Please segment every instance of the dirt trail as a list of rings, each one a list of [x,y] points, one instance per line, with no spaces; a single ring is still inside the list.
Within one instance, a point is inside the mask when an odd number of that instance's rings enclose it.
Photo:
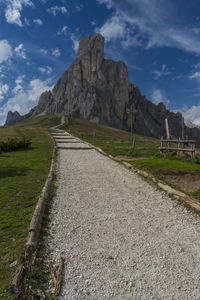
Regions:
[[[59,149],[59,164],[57,172],[57,190],[51,214],[50,235],[48,242],[49,247],[54,250],[52,259],[58,261],[61,255],[65,258],[64,275],[62,289],[59,299],[84,299],[93,300],[97,299],[132,300],[167,299],[171,300],[200,299],[200,219],[172,200],[160,191],[150,185],[137,175],[131,172],[118,163],[102,155],[93,149],[80,149],[82,147],[89,148],[87,144],[73,143],[73,147],[79,147],[79,150],[71,149]],[[58,143],[62,147],[70,147],[70,143]]]

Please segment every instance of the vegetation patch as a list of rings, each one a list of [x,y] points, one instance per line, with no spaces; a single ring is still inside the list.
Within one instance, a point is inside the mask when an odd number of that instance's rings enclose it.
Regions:
[[[130,157],[151,157],[154,155],[158,154],[159,140],[154,138],[147,137],[135,134],[135,147],[133,151],[131,148],[131,136],[130,132],[113,128],[107,126],[103,126],[98,124],[83,120],[75,118],[70,118],[68,125],[62,128],[70,131],[74,135],[100,148],[107,153],[114,156],[118,156],[120,155]]]
[[[198,148],[196,152],[196,158],[192,161],[188,155],[184,155],[181,157],[177,157],[175,152],[164,153],[162,157],[159,152],[160,140],[135,134],[134,133],[135,141],[135,146],[133,152],[131,148],[131,134],[128,132],[109,127],[96,124],[83,120],[74,118],[70,118],[67,127],[65,124],[64,129],[69,131],[74,135],[100,148],[105,152],[113,156],[127,161],[139,169],[146,171],[170,185],[174,188],[181,190],[196,197],[196,198],[200,199],[200,158]]]
[[[191,193],[195,196],[197,194],[193,194],[193,192],[199,189],[200,185],[200,166],[195,160],[191,160],[174,158],[169,159],[163,158],[151,158],[153,159],[148,159],[142,160],[144,159],[128,162],[130,163],[139,169],[146,171],[154,176],[159,179],[160,179],[173,187],[183,191],[189,194]]]
[[[0,258],[0,299],[12,299],[10,287],[11,281],[16,267],[17,261],[23,251],[30,223],[37,201],[49,172],[54,144],[48,132],[39,126],[39,119],[37,125],[20,124],[14,126],[4,127],[0,127],[0,142],[8,138],[13,139],[23,139],[23,135],[33,142],[28,150],[23,150],[5,153],[0,154]],[[44,117],[42,121],[46,124],[52,123],[52,121],[49,122],[48,117]]]
[[[35,259],[30,272],[28,273],[27,284],[27,288],[25,292],[25,298],[28,299],[55,299],[53,295],[49,290],[50,285],[49,278],[50,280],[51,267],[50,263],[47,261],[46,257],[48,253],[48,249],[46,247],[46,237],[48,234],[48,228],[50,220],[50,213],[56,188],[54,182],[50,189],[48,200],[46,204],[42,225],[39,243],[35,257]]]
[[[182,175],[188,173],[199,173],[200,175],[200,165],[190,160],[183,160],[176,158],[178,159],[157,158],[153,158],[149,159],[139,160],[131,162],[134,165],[139,168],[147,171],[152,173],[153,175],[157,176],[173,174]]]
[[[29,139],[24,136],[25,137],[19,138],[9,138],[5,141],[1,141],[0,144],[0,153],[7,152],[15,151],[21,149],[26,149],[30,148],[31,144],[32,143],[30,139]]]
[[[40,193],[44,185],[50,167],[53,150],[53,142],[47,131],[43,129],[60,124],[60,117],[56,116],[43,116],[22,122],[14,126],[6,127],[0,127],[0,143],[8,139],[23,139],[24,136],[32,142],[28,149],[22,149],[19,151],[0,153],[0,265],[0,298],[5,299],[12,299],[12,295],[10,289],[10,283],[15,270],[17,261],[23,250],[28,231],[29,225]],[[122,159],[128,159],[128,162],[140,169],[144,170],[150,173],[166,182],[174,176],[180,178],[185,178],[184,184],[187,188],[188,181],[200,180],[200,158],[192,161],[186,158],[176,158],[172,154],[169,158],[164,158],[160,156],[158,148],[160,144],[160,140],[135,134],[135,147],[133,151],[131,148],[131,136],[130,132],[96,124],[80,119],[70,118],[68,124],[62,127],[74,135],[100,148],[107,153]],[[26,293],[27,299],[40,299],[39,297],[44,294],[48,283],[50,268],[45,262],[45,237],[49,216],[50,200],[47,208],[44,222],[42,238],[37,253],[35,263],[29,275],[29,288]],[[200,190],[198,186],[191,194],[200,200]],[[169,183],[179,189],[181,189],[180,182],[173,182]],[[54,189],[51,192],[53,196]]]

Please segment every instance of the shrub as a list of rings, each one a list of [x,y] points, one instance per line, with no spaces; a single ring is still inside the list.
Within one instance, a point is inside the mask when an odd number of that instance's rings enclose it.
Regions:
[[[21,149],[26,149],[30,148],[32,141],[24,136],[21,138],[8,138],[7,141],[1,141],[0,144],[0,153],[5,152],[15,151]]]

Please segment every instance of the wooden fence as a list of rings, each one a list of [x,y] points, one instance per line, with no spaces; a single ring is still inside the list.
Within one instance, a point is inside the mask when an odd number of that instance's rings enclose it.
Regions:
[[[191,153],[191,158],[194,159],[195,155],[195,140],[190,140],[172,139],[163,139],[163,137],[161,137],[161,146],[159,147],[160,153],[163,153],[164,151],[165,150],[169,152],[170,151],[177,151],[177,155],[180,155],[181,152],[187,152]]]

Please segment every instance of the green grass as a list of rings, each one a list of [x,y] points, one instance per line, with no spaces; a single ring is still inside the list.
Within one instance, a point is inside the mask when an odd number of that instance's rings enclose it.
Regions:
[[[192,160],[185,156],[180,157],[174,156],[175,153],[164,154],[165,158],[160,155],[158,147],[160,146],[160,140],[135,134],[135,148],[132,152],[130,142],[131,138],[131,133],[125,131],[92,123],[81,119],[71,118],[68,125],[63,127],[76,136],[100,148],[105,152],[114,156],[124,156],[124,160],[128,158],[130,163],[139,169],[144,170],[181,191],[182,186],[176,186],[167,181],[167,175],[183,176],[185,174],[191,174],[200,175],[200,166],[199,151],[197,151],[197,159]],[[200,199],[200,189],[191,194],[198,199]],[[133,161],[130,161],[132,157]]]
[[[104,150],[105,152],[114,156],[121,155],[125,156],[138,157],[138,156],[149,157],[158,154],[159,140],[152,138],[139,135],[135,134],[135,148],[133,152],[131,149],[131,136],[130,132],[113,128],[107,126],[103,126],[98,124],[83,120],[74,118],[71,118],[69,124],[69,126],[63,127],[76,136],[98,147]],[[93,136],[95,132],[95,137]]]
[[[42,116],[7,127],[0,127],[0,141],[10,138],[21,137],[25,136],[33,141],[30,149],[0,154],[0,258],[0,299],[13,299],[10,290],[10,284],[15,268],[9,265],[20,257],[23,250],[31,218],[40,193],[48,174],[52,155],[53,143],[47,131],[43,129],[59,124],[61,119],[57,116]],[[169,158],[160,157],[158,148],[160,143],[158,139],[135,135],[135,148],[132,152],[130,142],[131,136],[129,132],[100,125],[79,119],[70,119],[69,125],[63,127],[73,134],[101,148],[107,153],[116,156],[120,155],[126,157],[133,158],[144,158],[139,160],[135,160],[131,162],[135,167],[145,170],[161,179],[168,174],[176,174],[180,176],[185,173],[196,174],[200,174],[200,164],[196,161],[192,161],[187,159]],[[29,275],[29,283],[34,288],[28,291],[28,295],[34,295],[39,283],[41,287],[45,281],[45,269],[43,269],[42,260],[44,253],[43,245],[42,243],[38,253],[38,258],[34,269]],[[200,199],[200,189],[193,194],[196,198]],[[48,226],[45,220],[44,227]],[[46,217],[48,219],[48,211]]]
[[[178,159],[172,158],[174,159],[160,158],[154,158],[150,159],[143,159],[135,161],[130,162],[138,168],[145,170],[151,173],[156,176],[158,176],[162,174],[166,175],[175,174],[179,175],[189,173],[196,173],[200,174],[200,165],[192,161]]]
[[[36,117],[30,119],[16,124],[15,127],[36,127],[49,128],[60,124],[60,117],[56,115],[46,115],[42,116]]]
[[[24,122],[15,126],[4,127],[0,127],[0,140],[24,136],[31,138],[32,144],[30,149],[0,154],[0,258],[0,299],[12,299],[10,288],[11,281],[15,268],[9,265],[19,258],[24,248],[29,226],[35,206],[44,184],[49,171],[52,156],[53,142],[47,131],[39,127],[39,119],[36,121],[31,120],[30,124]],[[50,126],[55,124],[50,117],[42,117],[42,126],[52,124]],[[58,121],[58,116],[54,118]]]
[[[46,204],[45,210],[43,218],[42,226],[39,243],[37,250],[37,252],[35,262],[31,270],[28,274],[27,281],[27,285],[28,287],[25,293],[25,298],[30,300],[32,296],[35,299],[40,299],[38,296],[38,291],[42,291],[45,295],[47,299],[54,299],[53,295],[46,295],[48,290],[50,274],[50,269],[49,265],[45,262],[44,258],[46,257],[48,252],[47,251],[45,244],[45,238],[48,234],[48,231],[50,219],[50,211],[52,206],[53,200],[55,194],[56,188],[54,183],[56,179],[54,177],[54,181],[51,186],[49,195],[48,200]]]

